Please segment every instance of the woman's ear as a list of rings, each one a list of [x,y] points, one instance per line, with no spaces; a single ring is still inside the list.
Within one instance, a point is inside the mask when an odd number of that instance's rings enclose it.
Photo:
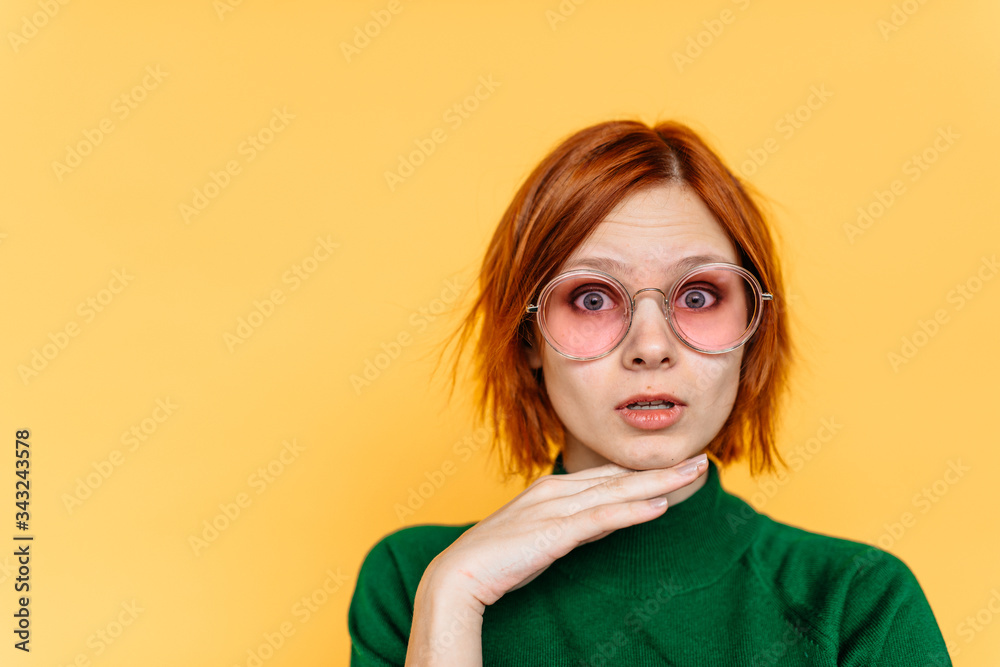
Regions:
[[[541,368],[542,364],[541,352],[540,348],[541,340],[536,331],[532,330],[530,335],[530,339],[523,342],[524,350],[530,369],[535,370]]]
[[[526,343],[525,347],[525,351],[529,366],[532,370],[536,370],[542,367],[541,354],[537,349]]]

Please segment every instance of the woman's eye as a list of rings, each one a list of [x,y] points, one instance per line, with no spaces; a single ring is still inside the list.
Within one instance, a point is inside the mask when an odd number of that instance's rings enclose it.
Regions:
[[[608,295],[600,291],[592,290],[579,294],[574,301],[574,305],[582,310],[595,311],[606,310],[612,308],[614,304],[612,298]]]
[[[716,300],[714,294],[709,290],[702,288],[690,288],[685,290],[680,294],[679,299],[680,307],[687,309],[703,309],[711,306]]]

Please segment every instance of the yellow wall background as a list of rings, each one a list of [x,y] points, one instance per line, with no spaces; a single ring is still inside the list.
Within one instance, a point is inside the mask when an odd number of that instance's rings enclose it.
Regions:
[[[429,385],[436,342],[448,331],[499,215],[528,171],[563,137],[595,121],[624,117],[688,121],[775,203],[797,340],[803,352],[781,437],[782,452],[799,467],[786,477],[752,480],[742,464],[724,470],[724,485],[776,519],[819,532],[876,544],[904,559],[923,586],[958,665],[994,665],[1000,655],[1000,580],[996,515],[1000,298],[997,170],[1000,6],[986,0],[813,3],[747,0],[703,2],[283,2],[223,0],[141,3],[9,0],[1,8],[0,249],[3,312],[0,605],[4,630],[3,665],[247,665],[271,633],[293,629],[263,665],[348,664],[346,613],[358,568],[374,541],[405,524],[470,522],[487,516],[522,489],[502,482],[463,397],[448,404],[441,381]],[[31,534],[31,654],[16,651],[9,627],[16,608],[14,534]],[[15,431],[30,428],[30,527],[14,528]],[[444,467],[445,482],[401,519],[410,494]],[[423,145],[417,168],[390,185],[385,177]],[[370,384],[351,384],[377,361]]]

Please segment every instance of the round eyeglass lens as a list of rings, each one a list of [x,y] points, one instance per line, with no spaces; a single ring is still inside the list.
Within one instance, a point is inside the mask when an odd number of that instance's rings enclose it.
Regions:
[[[760,292],[755,283],[744,274],[734,269],[716,267],[697,270],[679,282],[670,296],[668,303],[674,332],[691,346],[701,351],[714,352],[729,350],[744,342],[753,332],[759,319]]]
[[[540,296],[542,307],[540,311],[539,324],[550,345],[563,354],[575,358],[588,358],[600,356],[615,347],[628,330],[629,322],[630,299],[621,287],[608,279],[592,273],[564,275],[549,285]]]

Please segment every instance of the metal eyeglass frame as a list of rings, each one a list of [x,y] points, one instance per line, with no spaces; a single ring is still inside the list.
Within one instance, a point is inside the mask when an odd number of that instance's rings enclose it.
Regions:
[[[610,274],[594,269],[577,269],[565,272],[552,279],[542,290],[537,300],[537,304],[526,305],[526,313],[537,315],[539,325],[547,344],[559,354],[573,360],[587,361],[601,358],[611,353],[626,339],[632,324],[635,308],[635,297],[643,291],[656,291],[662,295],[666,307],[665,317],[671,330],[680,341],[693,350],[707,354],[720,354],[732,351],[745,344],[756,332],[762,318],[764,301],[773,301],[773,294],[764,291],[754,275],[743,267],[730,263],[717,262],[703,264],[692,268],[677,279],[669,291],[669,295],[654,287],[642,288],[629,297],[629,292],[619,280]],[[587,357],[580,357],[567,354],[556,347],[549,339],[540,307],[558,284],[569,277],[583,274],[595,275],[611,281],[629,301],[628,324],[624,332],[614,346],[601,354]],[[675,327],[672,316],[675,293],[691,275],[710,269],[725,269],[734,271],[748,280],[757,298],[754,317],[741,337],[729,348],[722,350],[708,350],[700,348],[689,341]]]

